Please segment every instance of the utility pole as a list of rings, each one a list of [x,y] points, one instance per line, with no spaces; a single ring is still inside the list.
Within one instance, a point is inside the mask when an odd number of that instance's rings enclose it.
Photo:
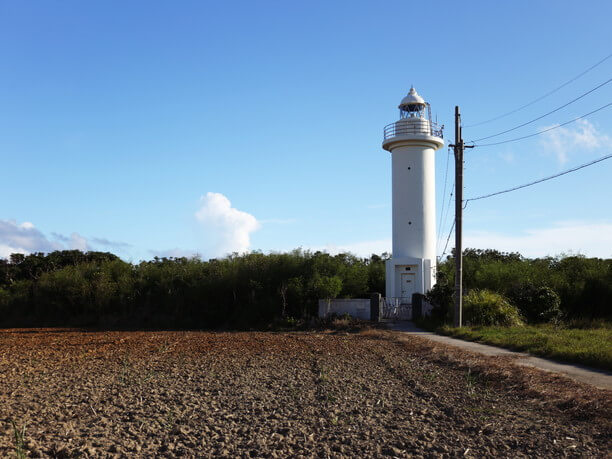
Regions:
[[[455,106],[455,141],[454,145],[449,145],[454,148],[455,165],[455,263],[455,288],[454,311],[454,327],[462,327],[462,297],[463,293],[462,284],[463,265],[462,260],[462,222],[463,200],[463,154],[465,148],[473,148],[473,146],[465,146],[462,137],[461,118],[459,106]]]

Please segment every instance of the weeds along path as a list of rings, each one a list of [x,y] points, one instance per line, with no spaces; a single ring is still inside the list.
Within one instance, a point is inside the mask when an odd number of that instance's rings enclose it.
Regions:
[[[398,340],[395,334],[375,331],[358,334],[322,332],[266,333],[150,332],[81,332],[73,330],[0,330],[0,458],[20,453],[31,456],[81,457],[276,456],[384,456],[407,457],[416,455],[483,456],[603,456],[610,448],[609,392],[589,392],[591,411],[564,409],[548,393],[527,390],[524,382],[545,381],[552,391],[562,391],[558,381],[512,375],[497,380],[482,370],[491,363],[461,356],[469,365],[461,364],[417,340]],[[571,386],[576,401],[585,400],[586,387]]]

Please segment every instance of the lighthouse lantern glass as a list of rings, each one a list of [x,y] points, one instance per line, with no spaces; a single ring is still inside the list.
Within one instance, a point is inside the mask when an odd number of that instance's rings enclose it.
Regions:
[[[425,104],[410,104],[406,105],[402,105],[400,109],[400,119],[413,118],[425,118]]]

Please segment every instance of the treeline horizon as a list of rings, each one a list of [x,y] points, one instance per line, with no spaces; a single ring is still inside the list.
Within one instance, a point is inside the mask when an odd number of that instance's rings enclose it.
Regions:
[[[291,252],[267,254],[256,252],[237,254],[205,261],[195,257],[164,257],[132,264],[108,252],[57,251],[47,254],[37,253],[29,255],[14,254],[7,260],[0,260],[0,326],[81,326],[167,328],[237,328],[242,329],[266,327],[276,321],[306,319],[317,315],[318,298],[357,297],[368,295],[370,291],[384,291],[384,259],[376,254],[367,259],[348,254],[333,255],[297,249]]]
[[[133,264],[107,252],[58,251],[49,253],[13,254],[7,259],[0,259],[0,327],[70,326],[89,327],[225,329],[259,329],[277,323],[290,323],[316,318],[319,298],[357,298],[385,292],[385,262],[389,254],[359,257],[349,253],[332,254],[297,249],[291,252],[266,254],[254,252],[207,260],[181,257],[158,258]],[[517,253],[505,253],[494,250],[466,249],[464,253],[464,289],[487,289],[505,296],[511,301],[525,301],[525,292],[550,291],[559,297],[562,319],[610,319],[612,315],[612,260],[574,255],[528,259]],[[454,282],[454,260],[452,256],[438,263],[438,299],[449,302]]]

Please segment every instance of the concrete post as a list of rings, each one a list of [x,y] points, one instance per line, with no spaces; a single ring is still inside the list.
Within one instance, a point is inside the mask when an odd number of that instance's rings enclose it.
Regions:
[[[414,293],[412,296],[412,320],[420,319],[422,317],[423,313],[423,305],[424,295],[423,295],[419,293]]]
[[[373,322],[380,322],[380,315],[381,293],[372,293],[370,301],[370,320]]]

